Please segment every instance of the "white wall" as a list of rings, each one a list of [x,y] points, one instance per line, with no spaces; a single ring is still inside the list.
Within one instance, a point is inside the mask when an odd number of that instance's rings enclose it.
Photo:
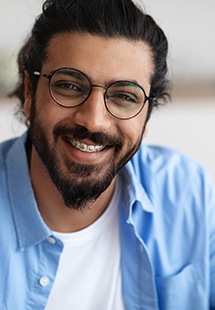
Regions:
[[[181,151],[201,163],[212,175],[215,182],[215,145],[214,141],[215,123],[215,103],[213,98],[204,100],[200,99],[200,100],[195,99],[195,103],[191,100],[181,100],[169,105],[165,107],[161,107],[153,113],[150,121],[147,135],[145,141],[150,144],[158,144],[166,146],[170,146]]]

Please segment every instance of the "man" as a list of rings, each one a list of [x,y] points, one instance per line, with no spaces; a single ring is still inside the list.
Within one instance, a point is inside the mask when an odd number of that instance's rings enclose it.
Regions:
[[[151,18],[129,0],[47,0],[44,4],[42,14],[37,18],[30,37],[19,54],[20,83],[14,93],[20,99],[29,129],[22,137],[2,143],[0,147],[0,212],[0,301],[1,309],[76,309],[80,310],[93,309],[105,310],[138,309],[215,309],[215,201],[213,188],[208,177],[199,165],[179,153],[160,147],[148,147],[141,143],[152,109],[168,97],[166,75],[167,41],[162,31]]]

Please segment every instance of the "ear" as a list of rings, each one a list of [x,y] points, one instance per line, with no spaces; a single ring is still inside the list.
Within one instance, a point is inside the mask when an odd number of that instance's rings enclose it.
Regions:
[[[30,82],[29,74],[26,72],[25,71],[24,84],[24,95],[25,99],[24,104],[24,111],[27,119],[31,118],[30,117],[30,115],[32,100],[32,96]]]

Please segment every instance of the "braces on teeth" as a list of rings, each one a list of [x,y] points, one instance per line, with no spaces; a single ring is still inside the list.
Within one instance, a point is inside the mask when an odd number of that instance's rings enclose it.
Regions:
[[[106,147],[102,145],[100,146],[89,145],[89,146],[83,143],[81,143],[77,141],[77,142],[73,140],[68,140],[70,144],[77,148],[78,149],[82,150],[80,151],[93,152],[98,152],[104,149]]]

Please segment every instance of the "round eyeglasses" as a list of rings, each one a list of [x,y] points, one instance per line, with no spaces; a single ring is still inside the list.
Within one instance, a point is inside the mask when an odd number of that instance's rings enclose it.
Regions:
[[[125,80],[113,82],[106,87],[98,84],[91,84],[90,79],[82,72],[78,70],[70,68],[60,68],[49,74],[45,74],[37,71],[32,72],[36,75],[47,78],[49,81],[49,91],[52,98],[57,104],[63,107],[68,108],[76,107],[82,104],[87,100],[91,93],[92,87],[99,87],[104,89],[104,101],[107,111],[116,118],[124,120],[133,118],[140,113],[143,108],[146,101],[152,99],[152,98],[146,96],[144,89],[141,86],[134,82]]]

